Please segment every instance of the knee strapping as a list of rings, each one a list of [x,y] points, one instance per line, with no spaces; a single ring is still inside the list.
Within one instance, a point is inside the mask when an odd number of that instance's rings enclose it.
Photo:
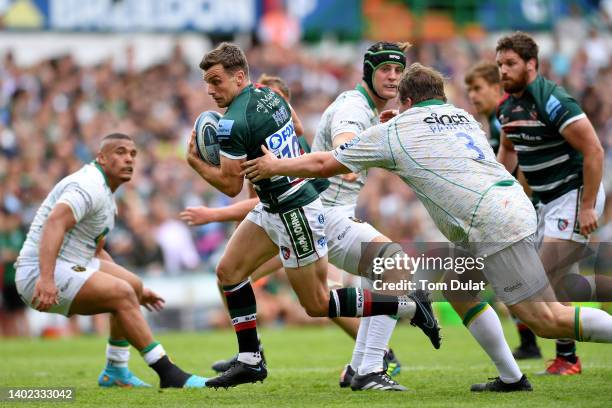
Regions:
[[[375,280],[380,279],[382,275],[374,272],[374,265],[375,259],[382,259],[393,258],[398,254],[403,253],[403,248],[399,244],[392,242],[386,242],[384,243],[380,243],[380,247],[372,259],[369,260],[368,264],[368,268],[366,271],[366,277],[371,280]]]

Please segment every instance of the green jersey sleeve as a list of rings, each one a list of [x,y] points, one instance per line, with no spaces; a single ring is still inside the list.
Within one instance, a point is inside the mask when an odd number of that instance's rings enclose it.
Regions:
[[[225,116],[219,120],[217,128],[217,137],[220,147],[220,154],[230,159],[235,160],[247,158],[248,130],[244,122],[237,121],[230,116]]]
[[[555,88],[548,98],[545,104],[545,109],[548,120],[553,125],[561,132],[570,124],[586,116],[575,99],[568,94],[562,87],[556,86]]]

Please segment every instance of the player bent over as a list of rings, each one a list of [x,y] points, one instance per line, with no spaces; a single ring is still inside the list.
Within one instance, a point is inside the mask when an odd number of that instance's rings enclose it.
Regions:
[[[446,103],[442,76],[432,69],[414,63],[404,74],[399,86],[401,114],[388,122],[371,128],[332,152],[319,152],[288,160],[279,160],[271,153],[246,163],[244,173],[253,181],[281,175],[296,177],[324,177],[372,167],[385,168],[397,174],[416,192],[442,233],[452,242],[466,249],[475,256],[486,256],[484,273],[499,298],[518,317],[542,337],[551,338],[569,337],[581,341],[612,342],[612,316],[601,310],[585,307],[570,307],[557,302],[535,247],[536,217],[534,208],[520,185],[496,159],[477,121],[465,111]],[[523,375],[512,382],[498,377],[494,381],[472,386],[472,391],[508,391],[532,388]],[[465,321],[487,314],[487,308],[467,311]]]
[[[133,140],[128,135],[113,133],[103,138],[96,160],[60,181],[49,194],[37,212],[17,261],[16,284],[19,294],[28,305],[39,311],[67,315],[87,315],[110,313],[110,336],[107,351],[108,365],[99,377],[100,386],[149,386],[132,374],[127,367],[130,344],[139,350],[147,364],[159,375],[161,388],[205,387],[206,378],[186,373],[170,360],[161,344],[155,341],[140,309],[140,304],[157,309],[161,308],[163,300],[153,292],[142,287],[142,282],[132,273],[109,261],[110,257],[102,248],[105,235],[113,228],[117,209],[113,194],[119,186],[131,179],[136,153]]]
[[[288,177],[278,177],[254,183],[260,202],[238,227],[230,239],[216,272],[224,293],[239,345],[239,356],[235,363],[223,374],[207,381],[209,387],[228,387],[249,382],[262,381],[268,374],[259,351],[260,347],[256,329],[256,301],[248,276],[276,253],[280,255],[290,282],[306,312],[313,317],[356,317],[375,315],[399,315],[409,318],[427,334],[435,344],[439,341],[438,327],[426,296],[419,295],[381,295],[356,288],[343,288],[329,291],[327,287],[327,248],[324,210],[312,180]],[[244,177],[241,173],[241,164],[262,155],[259,145],[264,144],[284,158],[298,157],[301,153],[291,117],[290,108],[282,98],[268,88],[257,89],[250,83],[248,65],[243,52],[235,45],[224,43],[205,55],[200,65],[211,96],[218,106],[228,109],[218,123],[217,136],[220,145],[221,163],[219,167],[208,164],[197,156],[192,135],[187,161],[203,178],[220,191],[232,197],[243,189]]]

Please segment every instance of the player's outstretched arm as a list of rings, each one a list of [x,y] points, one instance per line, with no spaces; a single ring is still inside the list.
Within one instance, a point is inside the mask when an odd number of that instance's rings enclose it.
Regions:
[[[71,229],[76,225],[76,220],[70,207],[66,204],[61,202],[55,205],[43,227],[39,249],[39,255],[40,275],[35,286],[32,303],[38,311],[46,311],[52,306],[58,302],[57,296],[58,290],[55,284],[54,275],[56,260],[66,232]]]
[[[184,221],[189,225],[202,225],[214,222],[242,221],[246,216],[259,202],[259,198],[253,198],[238,202],[228,206],[219,208],[210,208],[205,206],[193,207],[188,207],[179,214],[180,219]]]
[[[346,143],[358,135],[352,132],[343,132],[333,137],[332,146],[334,149]],[[358,180],[359,176],[357,173],[351,173],[343,174],[341,177],[344,181],[352,183]]]
[[[223,193],[231,197],[234,197],[239,194],[243,186],[243,177],[240,173],[240,164],[245,160],[232,160],[222,156],[221,159],[221,165],[218,167],[210,165],[199,158],[197,152],[195,144],[195,131],[192,131],[191,137],[186,158],[189,165],[203,178],[214,187]]]
[[[262,145],[263,156],[246,162],[242,164],[243,170],[241,174],[245,175],[250,181],[255,182],[277,175],[294,177],[325,178],[339,174],[348,173],[351,171],[336,160],[331,152],[316,152],[289,159],[279,159]]]

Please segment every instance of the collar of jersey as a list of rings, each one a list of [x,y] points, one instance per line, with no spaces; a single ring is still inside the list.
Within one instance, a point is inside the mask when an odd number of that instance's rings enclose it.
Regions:
[[[535,95],[535,90],[539,87],[541,82],[542,82],[543,78],[539,73],[534,80],[530,83],[529,83],[525,89],[525,91],[521,97],[525,95],[526,91],[532,95]]]
[[[101,173],[103,175],[106,185],[110,187],[109,185],[107,176],[104,171],[100,164],[95,160],[92,163]]]
[[[377,112],[376,106],[374,102],[367,91],[361,84],[357,84],[355,88],[358,91],[365,97],[371,109],[375,112]]]
[[[443,101],[438,99],[427,99],[429,100],[425,100],[413,105],[412,107],[423,107],[433,105],[443,105],[447,103]]]
[[[249,91],[249,89],[253,88],[255,86],[251,83],[245,87],[238,95],[238,96],[243,94]]]

